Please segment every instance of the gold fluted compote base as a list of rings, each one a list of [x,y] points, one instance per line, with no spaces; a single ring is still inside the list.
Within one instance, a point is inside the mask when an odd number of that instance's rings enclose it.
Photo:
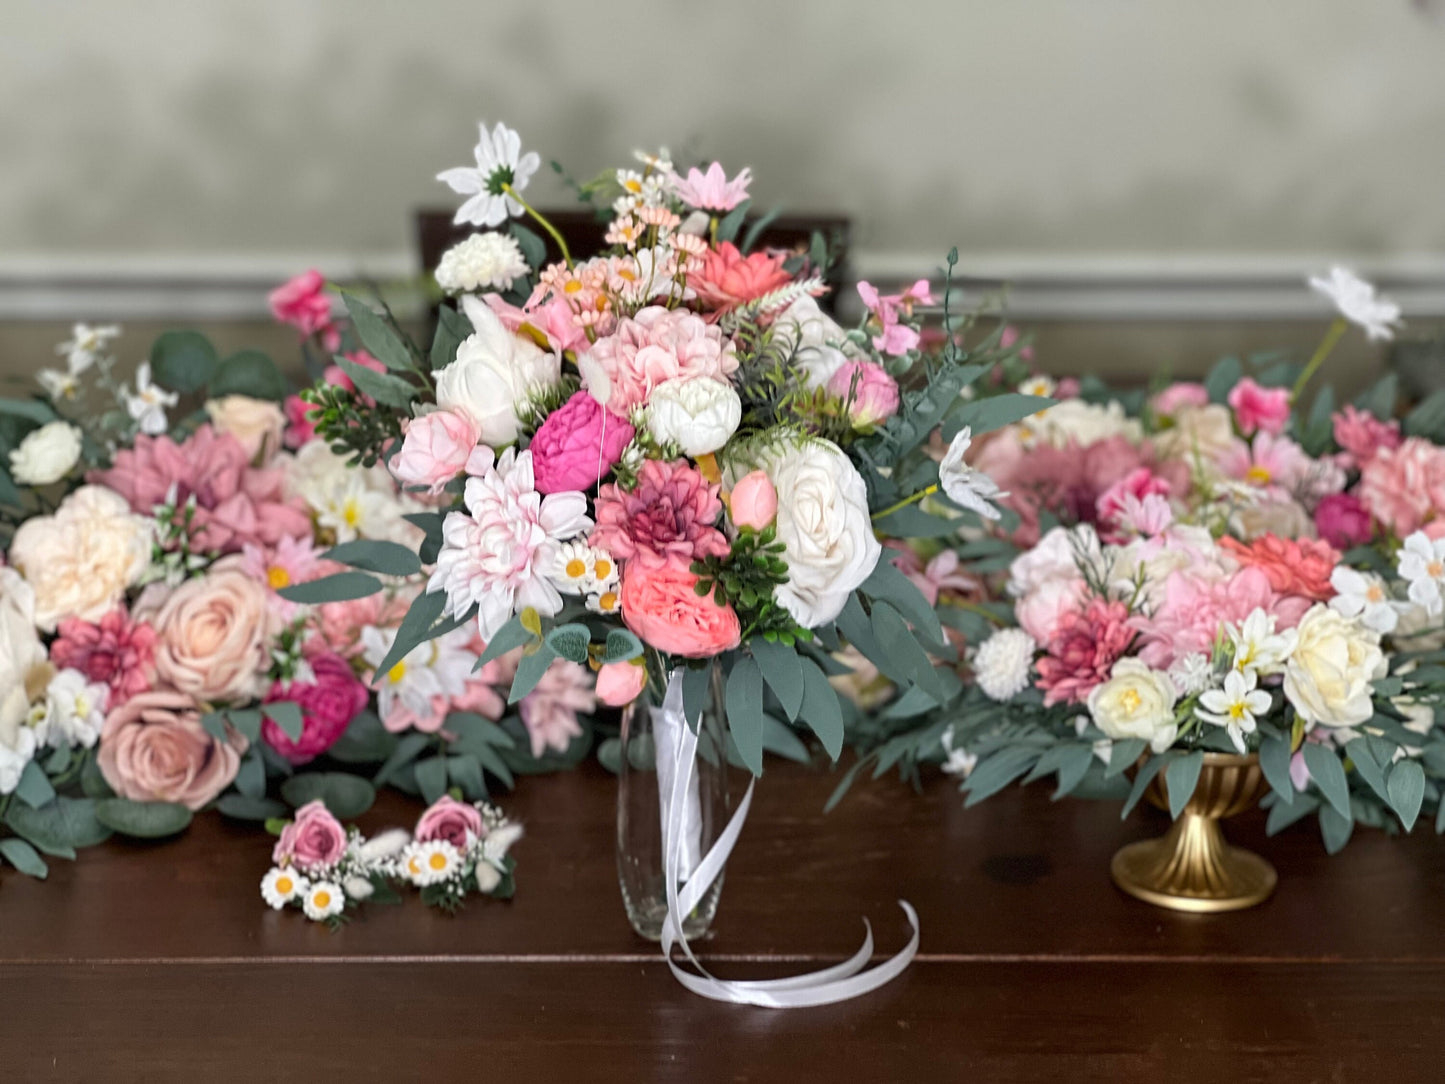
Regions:
[[[1165,836],[1128,845],[1116,852],[1110,865],[1114,882],[1125,892],[1154,905],[1188,912],[1209,913],[1239,910],[1260,904],[1272,894],[1277,882],[1276,870],[1260,856],[1226,843],[1219,822],[1252,807],[1266,788],[1256,755],[1206,753],[1197,787],[1187,806]],[[1153,780],[1145,797],[1159,808],[1168,810],[1167,786],[1161,771]]]

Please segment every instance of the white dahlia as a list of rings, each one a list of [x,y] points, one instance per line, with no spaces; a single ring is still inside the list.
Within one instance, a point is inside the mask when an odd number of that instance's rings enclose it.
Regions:
[[[441,258],[435,272],[436,284],[449,293],[510,289],[514,280],[527,274],[528,266],[517,242],[512,236],[496,232],[473,234],[446,251]]]

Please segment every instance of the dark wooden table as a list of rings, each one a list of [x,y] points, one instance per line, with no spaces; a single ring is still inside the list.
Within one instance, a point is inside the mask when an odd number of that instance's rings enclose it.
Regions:
[[[1011,792],[966,812],[948,780],[934,779],[920,796],[892,778],[859,786],[833,814],[820,812],[836,778],[822,771],[771,763],[728,876],[716,930],[703,953],[722,976],[757,977],[819,966],[857,948],[863,915],[873,918],[879,955],[891,955],[907,938],[898,896],[914,902],[924,933],[918,962],[885,990],[840,1006],[785,1012],[713,1004],[686,993],[624,921],[613,868],[613,781],[599,769],[524,781],[505,805],[526,824],[515,902],[477,901],[451,920],[411,899],[402,907],[373,909],[339,934],[262,905],[257,886],[268,864],[269,838],[209,814],[178,841],[152,845],[113,841],[53,868],[48,883],[0,873],[0,1036],[4,1079],[636,1081],[1203,1080],[1442,1080],[1445,1065],[1445,844],[1427,831],[1403,842],[1362,830],[1343,855],[1330,860],[1308,828],[1266,840],[1258,816],[1234,823],[1231,837],[1270,856],[1282,874],[1274,900],[1234,916],[1185,916],[1153,909],[1113,889],[1106,869],[1116,846],[1163,829],[1154,813],[1119,822],[1116,806],[1050,799],[1042,788]],[[388,794],[361,822],[369,830],[414,818],[416,807]]]

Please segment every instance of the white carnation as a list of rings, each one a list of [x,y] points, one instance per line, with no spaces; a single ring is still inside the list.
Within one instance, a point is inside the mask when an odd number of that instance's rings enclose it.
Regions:
[[[64,669],[56,673],[46,690],[44,727],[48,743],[56,747],[92,747],[96,745],[105,719],[105,711],[109,690],[107,684],[90,682],[82,672],[74,669]]]
[[[734,434],[741,419],[741,399],[729,383],[708,376],[667,380],[655,388],[647,404],[647,425],[654,438],[661,444],[674,443],[690,458],[720,450]]]
[[[435,271],[436,281],[443,290],[452,294],[485,290],[505,290],[510,288],[515,280],[528,273],[528,267],[517,241],[509,235],[495,232],[473,234],[444,253]]]
[[[71,471],[79,459],[82,447],[80,430],[65,421],[53,421],[29,433],[8,456],[13,480],[21,485],[42,486],[57,482]]]
[[[1018,628],[1005,628],[997,631],[977,649],[973,662],[976,684],[991,699],[1001,702],[1009,700],[1024,690],[1029,682],[1029,674],[1037,644],[1027,632]]]
[[[538,391],[556,384],[560,378],[560,357],[538,347],[531,339],[511,333],[487,304],[469,295],[461,303],[476,332],[460,344],[454,361],[437,375],[436,400],[443,409],[462,411],[480,426],[480,442],[496,448],[516,441],[519,431],[517,408]]]

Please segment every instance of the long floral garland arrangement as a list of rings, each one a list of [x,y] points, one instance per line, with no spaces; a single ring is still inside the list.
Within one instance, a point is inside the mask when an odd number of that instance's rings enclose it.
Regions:
[[[862,723],[874,771],[937,762],[958,775],[971,804],[1012,783],[1054,777],[1058,792],[1124,797],[1126,815],[1162,771],[1175,815],[1190,799],[1206,752],[1257,754],[1267,780],[1270,832],[1316,814],[1327,850],[1343,848],[1356,823],[1408,831],[1424,813],[1445,831],[1445,738],[1435,721],[1445,684],[1445,393],[1435,393],[1398,420],[1395,378],[1389,375],[1350,404],[1339,405],[1328,387],[1307,398],[1309,380],[1352,321],[1380,340],[1391,336],[1400,310],[1346,270],[1312,282],[1342,313],[1305,367],[1274,358],[1222,360],[1204,383],[1176,383],[1124,397],[1093,381],[1061,387],[1037,378],[1029,389],[1059,397],[1059,404],[990,435],[972,461],[1008,492],[1000,528],[924,550],[951,571],[942,585],[973,679],[943,708],[900,697]]]
[[[830,256],[821,236],[806,253],[755,249],[762,223],[749,224],[748,171],[728,180],[719,165],[682,174],[656,155],[579,189],[607,223],[607,250],[578,260],[521,194],[539,162],[502,126],[482,132],[476,165],[440,177],[469,197],[457,219],[483,227],[443,257],[435,282],[460,305],[441,305],[432,342],[415,344],[384,308],[347,294],[341,320],[322,276],[307,273],[272,294],[275,314],[300,329],[315,385],[295,395],[270,359],[250,350],[224,358],[195,332],[163,334],[131,382],[118,378],[114,328],[77,327],[59,366],[39,372],[41,391],[0,402],[0,695],[0,856],[30,875],[112,834],[174,835],[201,809],[262,823],[310,848],[280,847],[262,895],[330,922],[396,878],[457,904],[467,889],[510,893],[512,829],[485,802],[516,777],[616,755],[615,729],[595,712],[681,681],[688,718],[696,718],[714,660],[723,667],[733,760],[760,773],[765,750],[805,758],[809,731],[834,759],[864,715],[854,694],[880,671],[914,703],[948,704],[962,691],[957,654],[935,612],[936,589],[879,556],[995,515],[991,482],[962,461],[971,437],[1027,416],[1048,402],[1028,395],[968,396],[997,365],[1016,366],[1017,349],[944,308],[943,348],[923,341],[922,310],[937,303],[925,281],[894,297],[860,285],[865,316],[846,331],[820,308]],[[368,809],[378,786],[392,785],[450,812],[445,833],[369,842],[339,826]],[[553,263],[524,214],[558,245]]]

